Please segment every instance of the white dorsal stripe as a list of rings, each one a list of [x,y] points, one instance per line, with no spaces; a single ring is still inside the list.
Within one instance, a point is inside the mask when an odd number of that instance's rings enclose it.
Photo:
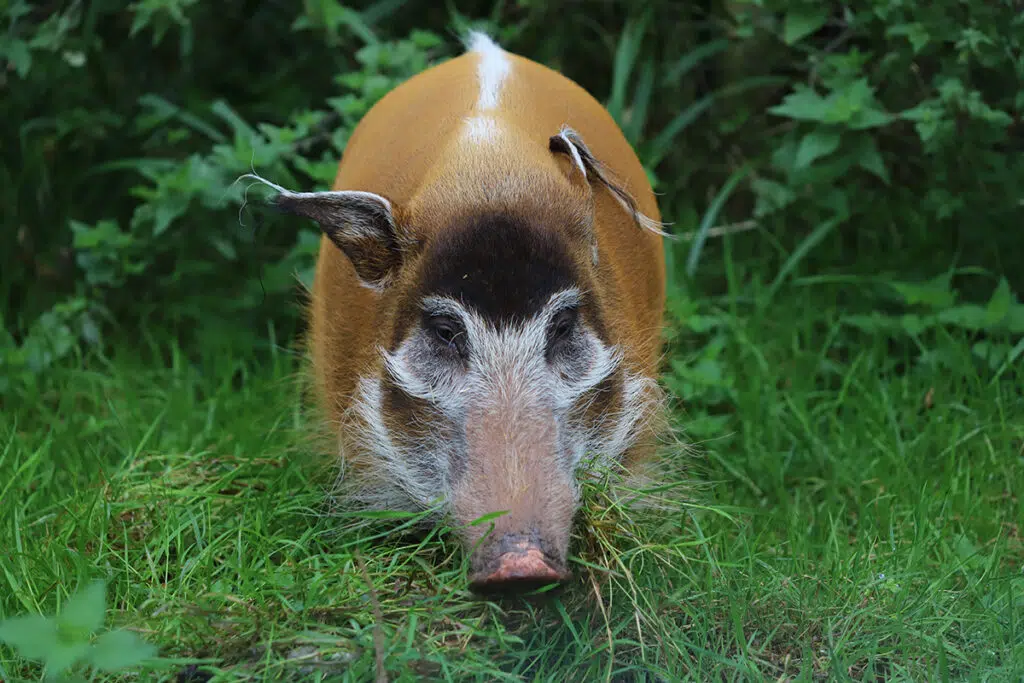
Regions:
[[[478,110],[487,110],[496,108],[499,102],[501,88],[511,69],[511,63],[506,54],[487,34],[479,31],[471,31],[467,37],[467,43],[470,51],[480,55],[478,73],[480,89],[477,104]]]
[[[495,140],[499,134],[499,128],[497,122],[489,116],[477,115],[466,118],[464,132],[473,142],[482,143]]]

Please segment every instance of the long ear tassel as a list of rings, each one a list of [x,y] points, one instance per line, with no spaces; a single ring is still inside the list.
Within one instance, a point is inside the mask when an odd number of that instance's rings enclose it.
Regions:
[[[566,131],[572,131],[563,127],[559,133],[549,139],[549,149],[555,152],[568,154],[573,160],[576,166],[583,175],[584,179],[588,179],[587,169],[585,164],[578,149],[569,138]]]
[[[240,177],[255,179],[278,192],[270,201],[271,206],[284,213],[313,220],[336,247],[342,251],[353,265],[361,285],[379,293],[390,284],[402,262],[405,243],[398,230],[391,202],[386,197],[370,192],[355,190],[308,192],[295,192],[265,179],[253,172]]]
[[[569,155],[587,180],[592,179],[610,191],[623,208],[630,214],[639,227],[664,237],[670,238],[674,237],[662,229],[669,224],[652,219],[641,212],[634,198],[621,185],[609,178],[610,171],[593,155],[578,133],[568,126],[563,125],[559,133],[549,138],[549,147],[551,151]]]

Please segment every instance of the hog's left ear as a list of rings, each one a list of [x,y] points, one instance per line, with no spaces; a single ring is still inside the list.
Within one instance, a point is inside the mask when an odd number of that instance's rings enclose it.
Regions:
[[[386,287],[401,264],[402,252],[391,204],[386,198],[373,193],[357,191],[337,191],[297,193],[278,188],[279,192],[271,201],[282,212],[309,218],[317,222],[325,235],[346,254],[363,284],[371,289],[380,290]]]
[[[593,186],[607,189],[639,226],[663,236],[668,236],[662,229],[664,224],[647,216],[641,212],[635,199],[625,188],[613,180],[608,170],[594,155],[578,133],[564,125],[559,132],[549,138],[549,150],[555,153],[564,154],[570,158],[574,167],[572,172],[581,174],[583,179]]]

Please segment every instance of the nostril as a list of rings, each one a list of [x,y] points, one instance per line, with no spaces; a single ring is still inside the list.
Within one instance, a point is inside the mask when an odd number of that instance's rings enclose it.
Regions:
[[[569,577],[569,572],[558,569],[547,559],[539,548],[530,547],[523,550],[516,550],[503,553],[485,570],[476,572],[470,579],[470,589],[476,592],[524,592],[551,584],[565,582]]]

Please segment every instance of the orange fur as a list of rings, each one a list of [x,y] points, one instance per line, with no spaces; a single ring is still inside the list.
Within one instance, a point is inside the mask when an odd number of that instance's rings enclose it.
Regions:
[[[567,124],[579,133],[593,154],[635,200],[642,214],[659,221],[658,205],[640,162],[609,113],[580,86],[551,69],[516,55],[503,53],[511,64],[496,108],[477,111],[479,52],[469,52],[421,73],[389,93],[365,116],[352,135],[338,169],[334,189],[374,192],[391,201],[397,223],[413,233],[414,239],[426,240],[466,211],[512,206],[548,217],[579,211],[579,206],[556,206],[581,202],[586,198],[572,172],[573,159],[550,152],[548,140]],[[401,274],[390,289],[381,294],[360,286],[349,259],[325,235],[321,243],[310,307],[310,348],[319,398],[331,421],[340,425],[359,378],[377,360],[376,347],[385,345],[404,281]],[[599,256],[593,285],[615,343],[624,347],[626,364],[641,375],[656,376],[665,282],[662,237],[637,226],[610,192],[593,189],[593,225]],[[468,135],[466,120],[477,115],[487,120],[480,124],[493,135],[482,141]]]

